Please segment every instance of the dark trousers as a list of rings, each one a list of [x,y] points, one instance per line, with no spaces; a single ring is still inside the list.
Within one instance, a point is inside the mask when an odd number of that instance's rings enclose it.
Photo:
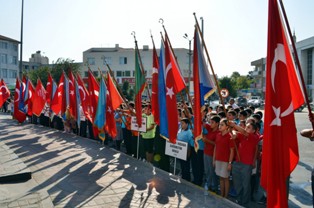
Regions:
[[[196,153],[193,146],[192,148],[191,151],[191,161],[192,165],[193,181],[194,184],[201,186],[203,182],[204,170],[204,161],[203,150],[198,150]]]
[[[188,159],[185,161],[180,159],[181,172],[182,178],[183,179],[188,180],[186,181],[191,181],[190,166],[190,158],[186,158]]]
[[[86,120],[84,121],[80,121],[80,130],[79,135],[83,137],[87,137],[87,121]]]
[[[129,130],[125,128],[123,130],[123,136],[126,149],[126,154],[131,155],[132,155],[132,148],[131,144],[132,146],[131,142],[132,136],[131,130]]]
[[[170,157],[167,155],[165,153],[166,140],[160,136],[160,130],[158,125],[156,128],[155,138],[154,141],[154,145],[155,155],[159,155],[160,156],[160,160],[158,161],[153,161],[158,163],[159,168],[165,171],[170,172]]]

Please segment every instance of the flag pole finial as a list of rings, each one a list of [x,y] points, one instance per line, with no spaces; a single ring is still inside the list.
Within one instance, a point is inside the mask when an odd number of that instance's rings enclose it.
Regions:
[[[163,26],[164,22],[164,21],[161,17],[159,20],[159,24],[160,22]]]

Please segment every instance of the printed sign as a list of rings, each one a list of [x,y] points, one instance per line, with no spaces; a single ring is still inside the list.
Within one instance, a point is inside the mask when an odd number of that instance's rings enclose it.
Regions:
[[[165,154],[179,159],[186,160],[187,160],[188,143],[180,141],[177,141],[176,144],[171,143],[167,141],[166,144]]]
[[[131,119],[131,130],[136,131],[142,132],[146,132],[147,130],[146,126],[147,120],[147,118],[143,117],[142,118],[142,124],[140,128],[139,127],[137,123],[137,120],[135,116],[132,116]]]

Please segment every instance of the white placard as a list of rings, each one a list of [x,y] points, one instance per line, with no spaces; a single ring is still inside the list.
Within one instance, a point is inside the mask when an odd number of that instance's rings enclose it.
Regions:
[[[142,124],[140,128],[138,127],[137,120],[135,116],[132,116],[131,119],[131,130],[136,131],[142,132],[146,132],[147,130],[145,129],[147,129],[146,125],[147,121],[147,118],[143,117],[142,118]]]
[[[180,141],[177,141],[176,144],[171,143],[167,141],[166,144],[165,154],[179,159],[185,160],[187,159],[188,143]]]

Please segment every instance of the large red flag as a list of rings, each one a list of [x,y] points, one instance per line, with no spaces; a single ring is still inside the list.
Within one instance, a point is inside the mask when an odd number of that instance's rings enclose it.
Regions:
[[[50,73],[48,75],[48,79],[46,87],[46,93],[47,91],[46,100],[48,105],[50,105],[51,101],[52,103],[53,95],[53,86],[54,82],[52,77]]]
[[[267,207],[288,207],[287,190],[287,181],[291,172],[294,170],[299,160],[298,147],[294,115],[294,110],[304,103],[304,94],[301,87],[291,54],[286,36],[285,31],[278,7],[277,0],[269,0],[268,29],[268,41],[266,75],[265,119],[263,148],[262,167],[261,184],[267,191]]]
[[[33,112],[33,107],[34,97],[35,89],[30,79],[29,81],[29,93],[28,106],[28,110],[27,115],[32,116]]]
[[[78,86],[81,102],[82,108],[85,116],[88,120],[92,122],[92,119],[90,113],[90,104],[89,93],[86,88],[85,89],[84,83],[79,74],[77,74],[77,80]]]
[[[99,90],[100,88],[98,83],[90,69],[88,71],[88,86],[89,94],[91,114],[94,123],[95,114],[96,115],[98,100],[99,94]],[[95,136],[95,139],[98,135],[99,134],[98,129],[97,127],[93,127],[94,138]]]
[[[51,109],[57,116],[60,113],[62,105],[62,101],[64,96],[64,71],[61,76],[57,90],[51,102]]]
[[[1,79],[0,86],[0,108],[4,103],[10,96],[10,92],[5,83],[3,79]]]
[[[74,119],[75,120],[80,119],[78,118],[77,117],[77,105],[76,101],[75,84],[74,86],[75,82],[75,79],[73,74],[71,70],[70,69],[69,76],[69,109],[70,113]]]
[[[14,98],[14,111],[13,115],[16,120],[20,123],[24,122],[26,118],[26,114],[20,111],[19,108],[19,104],[21,97],[21,91],[20,82],[18,78],[16,80],[16,84]]]
[[[167,109],[168,121],[168,132],[169,140],[173,143],[177,142],[176,141],[177,134],[178,128],[178,116],[177,105],[176,94],[182,90],[185,86],[184,80],[183,80],[181,75],[173,53],[167,36],[166,35],[165,42],[165,65],[166,67],[165,72],[166,96]]]
[[[115,117],[114,119],[115,114],[114,111],[122,104],[123,100],[114,84],[111,76],[110,73],[107,73],[107,80],[106,85],[107,83],[107,87],[106,110],[106,120],[105,129],[108,134],[113,138],[116,137],[117,133],[116,126]]]
[[[33,101],[33,113],[37,116],[39,117],[45,105],[46,101],[46,95],[47,93],[45,89],[42,84],[42,83],[38,77],[36,88],[34,95]]]
[[[159,112],[158,95],[158,76],[159,62],[156,49],[154,43],[153,46],[153,57],[152,76],[152,104],[151,102],[152,108],[152,114],[154,115],[154,119],[156,124],[159,125],[160,121],[159,116]]]

